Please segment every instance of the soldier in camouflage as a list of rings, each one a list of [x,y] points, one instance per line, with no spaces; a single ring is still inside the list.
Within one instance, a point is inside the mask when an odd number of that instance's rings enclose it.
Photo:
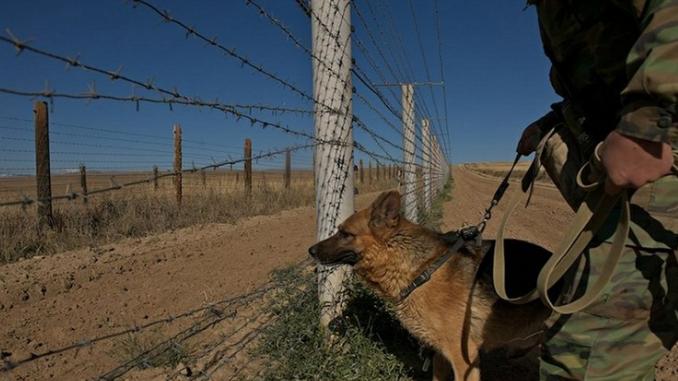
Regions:
[[[554,89],[565,101],[554,106],[554,110],[527,128],[518,146],[519,153],[528,154],[535,150],[536,138],[557,123],[565,123],[575,135],[588,137],[580,141],[603,142],[602,161],[607,174],[606,191],[612,194],[623,188],[632,189],[632,226],[623,257],[604,293],[598,301],[581,312],[566,316],[553,316],[540,362],[540,376],[546,380],[654,380],[654,365],[678,340],[678,162],[676,153],[678,148],[678,0],[528,0],[528,4],[536,6],[545,51],[552,63],[550,78]],[[594,282],[607,253],[616,222],[613,215],[609,224],[585,253],[577,271],[573,272],[561,300],[566,302]]]

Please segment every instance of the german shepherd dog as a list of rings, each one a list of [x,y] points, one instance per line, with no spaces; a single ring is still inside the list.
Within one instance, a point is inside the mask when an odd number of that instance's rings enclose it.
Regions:
[[[512,305],[499,299],[494,292],[487,257],[480,252],[491,252],[493,241],[482,241],[482,251],[474,243],[463,246],[432,274],[430,280],[418,287],[403,300],[399,295],[437,258],[446,253],[452,246],[449,236],[410,222],[400,215],[400,193],[394,191],[381,194],[371,206],[355,213],[340,225],[336,234],[310,248],[309,254],[322,264],[350,264],[360,279],[380,297],[391,303],[400,322],[411,334],[435,350],[433,361],[433,380],[450,380],[453,371],[456,380],[480,380],[480,372],[478,364],[480,351],[504,347],[526,350],[540,343],[545,320],[549,315],[549,310],[538,301],[522,305]],[[520,272],[520,279],[536,279],[537,270],[548,258],[548,252],[536,246],[525,243],[514,245],[506,241],[507,263],[513,262]],[[539,255],[534,274],[528,274],[509,256],[513,248]],[[534,287],[534,282],[514,287],[512,292],[522,292]],[[529,255],[529,261],[534,260],[534,255]],[[506,273],[511,274],[510,265]]]

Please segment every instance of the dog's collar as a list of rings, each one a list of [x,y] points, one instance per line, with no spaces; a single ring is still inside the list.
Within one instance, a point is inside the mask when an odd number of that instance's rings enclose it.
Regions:
[[[445,253],[437,258],[427,266],[425,270],[421,273],[405,288],[400,293],[397,303],[401,303],[416,289],[430,280],[432,274],[451,258],[453,254],[459,250],[464,244],[472,240],[476,240],[480,237],[479,232],[475,226],[469,228],[463,229],[455,233],[451,241],[453,242],[452,246],[447,249]]]

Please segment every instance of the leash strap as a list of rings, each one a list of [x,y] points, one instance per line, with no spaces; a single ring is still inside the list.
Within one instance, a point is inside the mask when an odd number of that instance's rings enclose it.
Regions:
[[[460,230],[456,239],[451,248],[448,248],[445,254],[437,258],[421,273],[404,289],[400,292],[398,304],[407,298],[414,290],[430,280],[431,275],[439,268],[457,251],[467,242],[479,238],[484,230],[487,223],[492,217],[492,209],[497,205],[504,195],[509,186],[510,177],[522,155],[517,154],[508,172],[494,194],[491,202],[479,224]]]
[[[452,255],[456,251],[464,244],[464,239],[458,238],[454,245],[441,256],[437,258],[400,293],[398,303],[406,299],[414,290],[430,280],[431,275],[447,261]]]
[[[492,218],[492,209],[500,202],[504,195],[510,184],[509,180],[518,162],[522,155],[518,153],[515,158],[508,172],[493,195],[490,205],[485,211],[484,215],[477,227],[478,234],[482,234],[486,226],[488,221]]]
[[[622,254],[629,231],[630,221],[630,204],[626,190],[615,196],[605,194],[603,186],[604,178],[599,172],[598,180],[588,184],[584,184],[582,174],[587,167],[600,168],[600,156],[597,148],[591,161],[578,172],[577,181],[582,188],[589,192],[584,201],[580,206],[575,217],[560,246],[547,262],[541,270],[537,280],[537,287],[526,294],[516,297],[509,297],[506,291],[505,274],[504,235],[508,219],[522,199],[527,190],[517,194],[503,218],[499,227],[494,253],[493,272],[494,286],[498,296],[504,300],[517,304],[522,304],[541,298],[542,302],[556,312],[562,314],[571,314],[586,308],[598,298],[611,278]],[[622,207],[621,216],[617,224],[615,235],[604,265],[596,282],[585,291],[584,295],[568,304],[557,306],[549,299],[548,291],[557,281],[561,279],[583,253],[614,208],[620,202]],[[538,149],[535,160],[542,155]]]
[[[506,288],[505,259],[505,248],[504,244],[505,240],[504,236],[507,223],[510,216],[515,210],[518,204],[520,204],[525,191],[523,191],[516,194],[513,198],[508,209],[505,213],[502,219],[497,233],[494,251],[493,264],[493,282],[496,293],[503,300],[516,304],[524,304],[532,301],[538,298],[537,290],[535,289],[523,295],[516,297],[509,297]]]
[[[547,132],[538,145],[536,150],[534,159],[528,170],[522,180],[522,191],[515,194],[510,202],[508,209],[504,214],[498,229],[495,245],[493,261],[493,282],[495,290],[499,297],[504,300],[516,304],[525,304],[537,299],[539,297],[536,289],[523,295],[516,297],[509,297],[506,288],[505,259],[505,252],[504,239],[506,227],[508,220],[522,200],[524,195],[528,193],[527,204],[530,200],[533,192],[535,182],[539,174],[541,167],[541,157],[547,141],[555,132],[555,127]]]
[[[476,226],[469,227],[471,228],[462,229],[457,233],[457,237],[452,246],[446,250],[445,254],[441,255],[429,264],[424,271],[417,276],[406,288],[401,291],[397,303],[399,303],[406,299],[414,290],[430,280],[432,274],[451,258],[451,256],[455,253],[466,243],[479,237],[479,232]]]
[[[571,314],[582,310],[587,307],[598,298],[611,278],[621,257],[628,236],[630,223],[630,209],[628,197],[626,191],[614,196],[607,195],[602,186],[590,194],[579,208],[571,227],[557,252],[549,259],[540,272],[537,282],[537,289],[542,302],[556,312],[562,314]],[[611,211],[620,201],[622,206],[621,216],[617,225],[613,242],[607,255],[605,262],[597,279],[593,285],[589,286],[581,297],[565,305],[556,306],[550,299],[547,291],[571,268],[586,249],[588,245],[605,222]]]

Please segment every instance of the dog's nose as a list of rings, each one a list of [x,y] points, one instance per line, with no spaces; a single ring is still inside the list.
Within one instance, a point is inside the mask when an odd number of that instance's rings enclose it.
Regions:
[[[308,250],[309,254],[313,257],[315,258],[317,256],[318,250],[317,245],[312,245]]]

